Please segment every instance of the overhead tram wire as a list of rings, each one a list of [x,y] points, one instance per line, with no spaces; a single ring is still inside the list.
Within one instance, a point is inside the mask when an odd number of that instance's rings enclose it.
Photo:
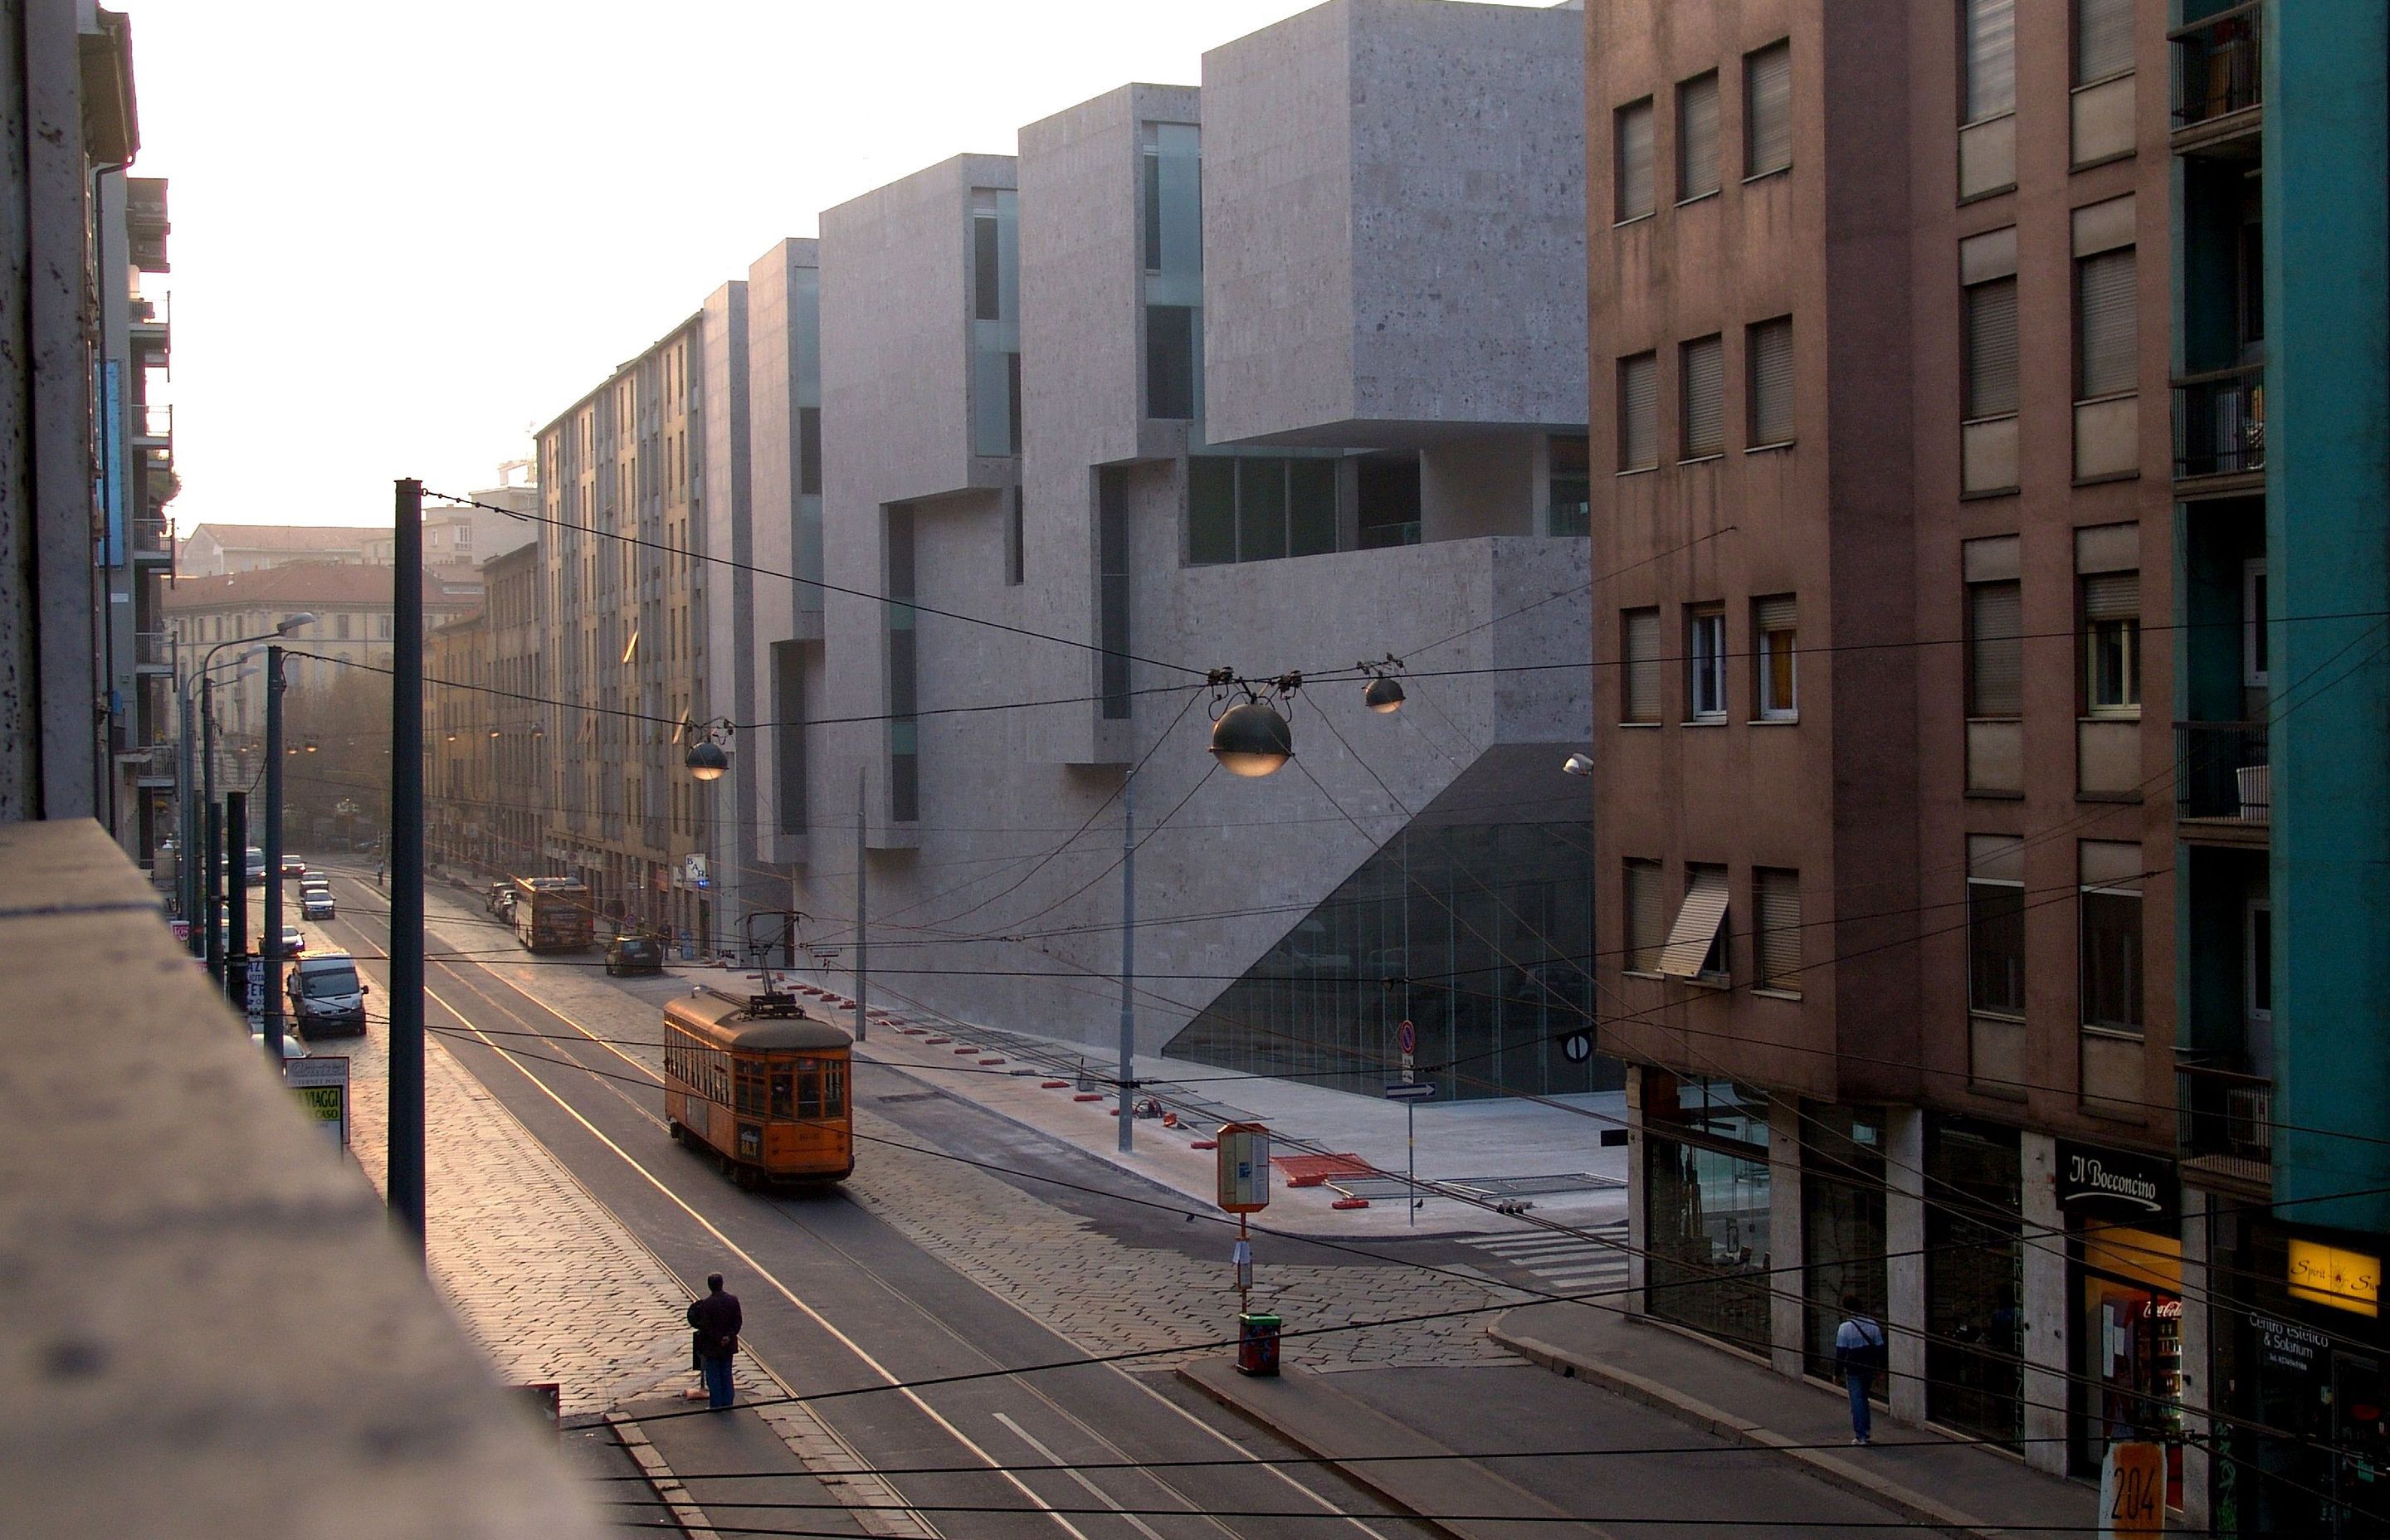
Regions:
[[[470,497],[426,490],[422,494],[428,499],[501,514],[520,521],[539,524],[581,535],[610,539],[688,560],[694,560],[842,596],[979,626],[1108,657],[1115,657],[1205,679],[1214,671],[1183,664],[973,615],[807,577],[724,557],[686,549],[662,542],[534,513],[479,502]]]

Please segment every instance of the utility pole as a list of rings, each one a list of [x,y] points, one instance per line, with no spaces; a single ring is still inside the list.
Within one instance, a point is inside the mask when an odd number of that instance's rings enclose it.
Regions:
[[[278,645],[269,645],[266,656],[264,856],[266,869],[263,928],[266,958],[262,999],[263,1046],[269,1063],[279,1072],[283,1062],[282,992],[284,965],[283,930],[284,882],[282,878],[284,785],[284,648]]]
[[[1133,766],[1124,778],[1122,790],[1123,824],[1122,956],[1118,1047],[1117,1148],[1123,1154],[1132,1152],[1134,1144],[1134,1018],[1133,996],[1135,970],[1135,855],[1133,794],[1136,772]]]
[[[854,1021],[855,1041],[864,1041],[867,1035],[867,871],[866,860],[867,837],[867,768],[858,769],[857,803],[857,827],[855,846],[856,891],[854,982]]]
[[[213,734],[212,677],[203,671],[200,681],[202,804],[205,809],[207,849],[201,892],[204,925],[203,957],[221,989],[224,949],[223,930],[217,903],[222,892],[222,868],[217,865],[222,845],[222,830],[215,792],[215,762]]]
[[[400,480],[395,484],[393,600],[392,759],[389,860],[391,919],[389,938],[388,1200],[411,1243],[420,1251],[425,1233],[424,970],[424,845],[422,693],[423,610],[420,481]]]
[[[203,806],[204,842],[199,856],[204,867],[201,894],[203,912],[203,957],[208,974],[221,990],[223,965],[223,938],[218,906],[223,843],[220,808],[212,799]]]
[[[247,793],[231,789],[225,794],[225,837],[227,899],[225,907],[227,929],[220,986],[237,1011],[246,1011],[246,962],[248,956],[246,851],[247,847]]]

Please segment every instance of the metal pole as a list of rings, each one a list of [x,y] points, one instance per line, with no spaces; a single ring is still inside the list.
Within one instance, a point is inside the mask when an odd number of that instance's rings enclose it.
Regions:
[[[1407,1175],[1409,1223],[1415,1228],[1417,1213],[1420,1206],[1416,1176],[1415,1099],[1406,1099]]]
[[[388,1201],[411,1243],[420,1251],[425,1231],[424,983],[423,967],[424,850],[422,680],[423,611],[420,481],[402,479],[395,483],[394,533],[392,817],[389,834],[390,904]]]
[[[854,978],[854,1021],[855,1040],[861,1042],[867,1037],[867,867],[866,858],[867,821],[867,769],[859,769],[857,790],[857,827],[855,846],[856,891]]]
[[[1133,797],[1135,772],[1133,768],[1124,777],[1122,790],[1123,826],[1122,953],[1118,1053],[1118,1151],[1131,1153],[1134,1144],[1134,1021],[1133,991],[1135,972],[1135,854]]]
[[[215,765],[212,675],[202,673],[200,684],[201,723],[201,776],[203,804],[208,811],[207,864],[202,879],[202,900],[205,930],[204,955],[209,969],[221,987],[223,958],[223,934],[216,904],[222,890],[222,873],[217,861],[221,848],[221,824],[215,794]]]
[[[283,863],[284,740],[284,649],[277,644],[267,648],[264,791],[265,795],[263,846],[266,869],[263,924],[264,969],[263,1008],[263,1046],[268,1062],[279,1070],[283,1062],[283,994],[284,949],[282,945],[284,896]]]
[[[225,907],[227,929],[221,982],[222,989],[236,1009],[245,1013],[248,947],[246,850],[248,845],[247,792],[230,789],[225,795],[225,838],[227,898]]]

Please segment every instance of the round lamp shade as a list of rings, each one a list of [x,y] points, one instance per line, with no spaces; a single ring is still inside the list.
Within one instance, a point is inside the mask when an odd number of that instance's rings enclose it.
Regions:
[[[1391,713],[1398,711],[1405,699],[1405,693],[1399,682],[1391,677],[1381,675],[1372,678],[1365,690],[1364,702],[1371,711],[1381,713]]]
[[[703,783],[719,779],[727,769],[727,755],[720,745],[708,740],[696,743],[687,752],[685,764],[694,777]]]
[[[1280,768],[1293,753],[1291,727],[1282,716],[1268,705],[1250,701],[1229,708],[1215,723],[1210,749],[1220,765],[1234,775],[1248,777],[1266,776]]]

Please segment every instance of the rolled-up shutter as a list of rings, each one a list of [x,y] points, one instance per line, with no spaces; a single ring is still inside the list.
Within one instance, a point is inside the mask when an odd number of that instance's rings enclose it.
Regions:
[[[1715,335],[1685,343],[1680,353],[1682,378],[1680,382],[1682,454],[1689,458],[1718,454],[1724,451],[1722,392],[1723,375],[1721,340]]]
[[[1761,633],[1795,630],[1797,623],[1797,603],[1793,595],[1775,595],[1754,600],[1754,628]]]
[[[1789,317],[1756,324],[1749,329],[1751,397],[1751,443],[1756,445],[1783,443],[1794,437],[1792,323]]]
[[[1798,873],[1790,870],[1762,869],[1754,877],[1756,982],[1763,988],[1798,989],[1801,965],[1801,905]]]
[[[2016,280],[2011,275],[1968,287],[1964,296],[1965,348],[1962,414],[1969,421],[2015,413],[2019,406],[2019,347]]]
[[[1658,457],[1656,410],[1657,366],[1655,353],[1643,353],[1620,361],[1620,384],[1619,470],[1645,469],[1656,465]]]
[[[2089,621],[2139,619],[2140,611],[2139,573],[2134,571],[2096,574],[2082,579],[2084,615]]]
[[[1968,716],[1978,718],[2011,718],[2022,715],[2022,646],[2021,585],[2014,582],[1973,584],[1969,589],[1969,684]]]
[[[1633,971],[1655,971],[1666,932],[1660,863],[1632,859],[1625,864],[1628,928],[1626,967]]]
[[[2076,0],[2075,83],[2079,85],[2129,71],[2135,67],[2133,27],[2135,7],[2132,0]]]
[[[1624,676],[1622,694],[1622,720],[1632,723],[1656,723],[1662,719],[1659,611],[1648,609],[1625,612],[1623,624]]]
[[[1718,80],[1714,72],[1682,83],[1677,89],[1678,164],[1677,197],[1679,201],[1718,191],[1720,185]]]
[[[1748,55],[1745,63],[1746,112],[1746,174],[1754,176],[1788,168],[1792,160],[1792,70],[1790,43],[1781,43]]]
[[[1648,98],[1618,109],[1614,121],[1616,143],[1616,220],[1623,221],[1652,213],[1654,207],[1653,151],[1653,106]]]
[[[2080,400],[2133,391],[2138,383],[2138,281],[2135,248],[2127,247],[2083,258],[2077,263]]]

